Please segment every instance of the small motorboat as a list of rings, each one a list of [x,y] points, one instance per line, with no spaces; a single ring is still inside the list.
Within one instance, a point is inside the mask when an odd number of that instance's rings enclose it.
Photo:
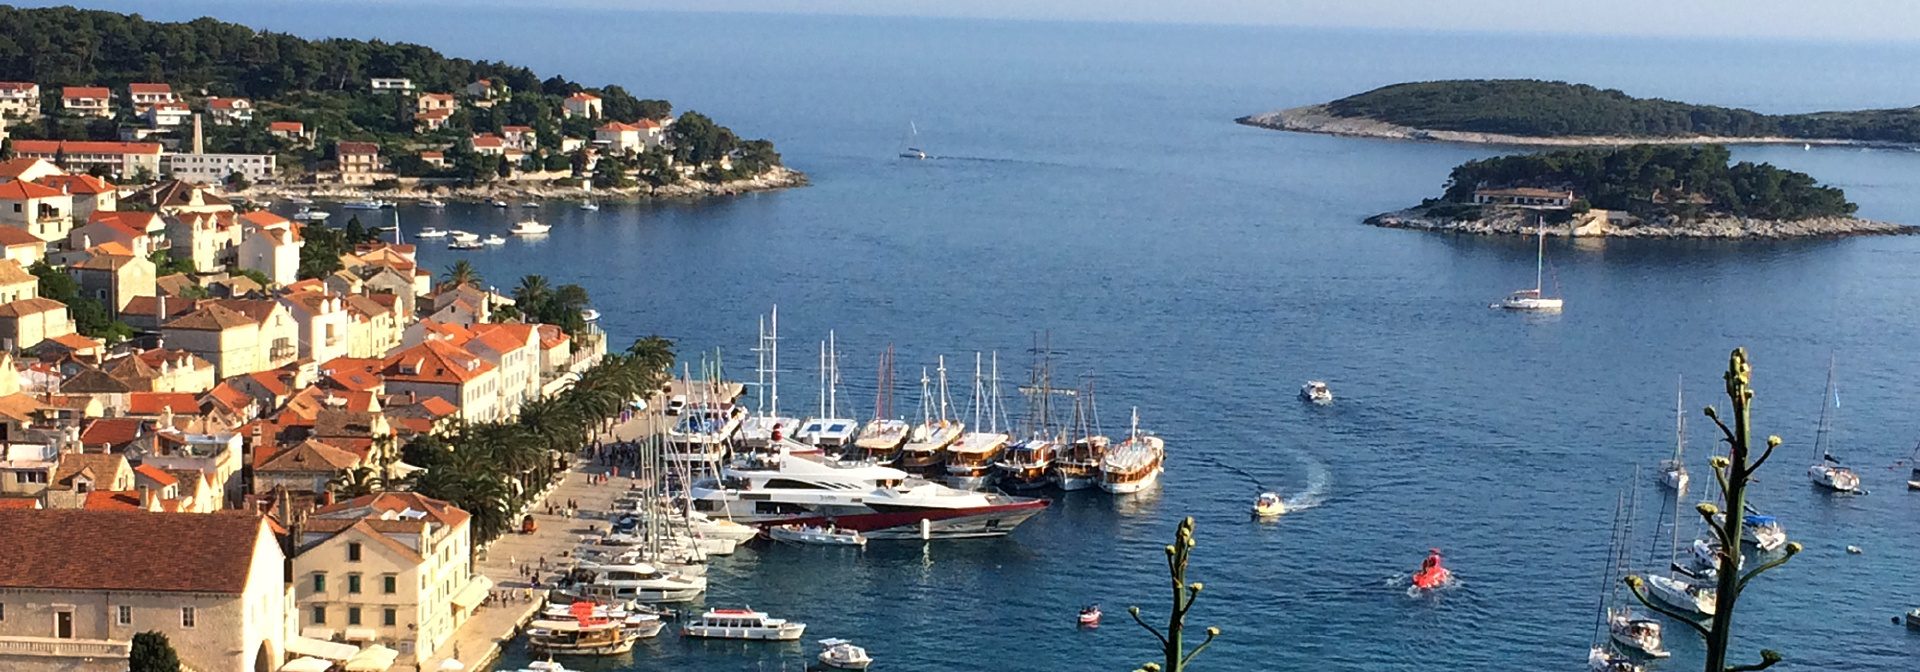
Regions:
[[[393,206],[390,202],[376,199],[366,200],[346,203],[341,207],[351,210],[377,210]]]
[[[551,230],[551,226],[546,224],[540,223],[532,219],[528,219],[517,223],[510,229],[510,233],[517,235],[535,235],[544,234]]]
[[[928,158],[927,154],[923,151],[917,148],[909,148],[899,154],[901,158],[924,160]]]
[[[1617,653],[1604,646],[1591,647],[1589,659],[1589,671],[1594,672],[1644,672],[1644,667],[1627,656]]]
[[[1430,591],[1442,588],[1451,583],[1453,579],[1450,571],[1443,567],[1441,552],[1437,549],[1430,549],[1430,555],[1423,561],[1421,570],[1412,577],[1412,584],[1417,589]]]
[[[296,205],[310,205],[315,202],[311,199],[296,195],[286,198],[288,203]]]
[[[489,198],[488,203],[491,207],[498,208],[507,208],[511,205],[507,202],[496,198]]]
[[[1253,507],[1253,515],[1258,518],[1270,518],[1277,517],[1286,513],[1286,507],[1282,498],[1275,492],[1264,492],[1258,496]]]
[[[1742,541],[1766,552],[1776,551],[1787,543],[1787,534],[1774,516],[1756,515],[1743,516]]]
[[[477,240],[454,240],[447,245],[448,249],[453,250],[471,250],[484,249],[487,245]]]
[[[535,208],[539,207],[539,204],[535,202],[522,202],[519,207],[526,208]]]
[[[1102,613],[1098,605],[1086,605],[1080,611],[1078,617],[1078,624],[1083,627],[1098,627],[1102,617]]]
[[[472,243],[478,243],[480,240],[480,236],[474,233],[462,230],[451,230],[449,234],[455,242]]]
[[[1905,618],[1905,624],[1908,629],[1920,631],[1920,607],[1906,613]]]
[[[857,531],[840,529],[832,526],[821,527],[790,524],[767,528],[768,538],[788,543],[809,545],[854,546],[864,547],[868,539]]]
[[[329,217],[331,213],[305,208],[303,208],[291,218],[297,221],[305,221],[312,222],[323,221]]]
[[[1310,380],[1303,384],[1299,394],[1302,399],[1318,405],[1325,405],[1333,403],[1333,396],[1325,381]]]
[[[482,242],[486,245],[504,245],[507,239],[496,234],[485,237]]]
[[[421,207],[431,209],[441,209],[447,206],[445,202],[435,199],[429,199],[417,203]]]
[[[450,232],[433,227],[425,227],[416,233],[415,237],[421,239],[429,239],[444,238],[449,236]]]
[[[596,211],[600,210],[600,206],[596,203],[591,201],[585,201],[578,208],[583,211]]]
[[[823,648],[817,658],[826,666],[840,669],[863,670],[868,668],[872,660],[864,649],[847,640],[835,638],[831,638],[818,641]]]
[[[549,660],[544,661],[530,661],[526,667],[517,672],[572,672],[559,663]]]

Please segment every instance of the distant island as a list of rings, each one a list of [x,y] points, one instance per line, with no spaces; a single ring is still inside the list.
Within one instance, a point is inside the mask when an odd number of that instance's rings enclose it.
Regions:
[[[1840,188],[1820,185],[1807,174],[1749,162],[1729,163],[1731,153],[1722,145],[1679,146],[1645,144],[1606,149],[1567,149],[1470,161],[1452,169],[1445,193],[1410,209],[1373,216],[1365,222],[1385,227],[1482,234],[1532,234],[1539,226],[1556,235],[1661,238],[1789,238],[1920,232],[1919,228],[1860,219]]]
[[[1920,108],[1819,112],[1770,116],[1749,110],[1634,97],[1617,90],[1556,81],[1526,80],[1447,80],[1395,84],[1326,103],[1243,117],[1238,123],[1279,130],[1360,137],[1486,144],[1562,146],[1723,143],[1746,144],[1789,143],[1887,145],[1920,145]]]

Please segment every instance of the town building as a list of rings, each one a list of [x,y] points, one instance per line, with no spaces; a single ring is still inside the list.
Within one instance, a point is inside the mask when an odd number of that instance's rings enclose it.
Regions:
[[[349,354],[350,348],[352,317],[347,308],[345,298],[322,290],[312,290],[282,295],[278,299],[286,308],[297,326],[299,354],[301,358],[319,362],[326,362]]]
[[[62,88],[62,110],[69,115],[83,117],[110,118],[112,115],[110,90],[104,87],[85,87],[71,86]]]
[[[213,97],[206,100],[207,111],[216,125],[244,125],[252,122],[253,118],[254,107],[251,101],[245,98],[227,98]]]
[[[338,142],[335,146],[335,155],[340,179],[343,184],[372,184],[382,167],[377,143],[367,142]]]
[[[60,190],[72,196],[72,217],[76,223],[87,221],[97,212],[108,212],[117,210],[118,192],[114,185],[101,178],[84,174],[71,175],[58,174],[28,178],[43,185]],[[37,158],[32,161],[43,161]]]
[[[180,102],[162,102],[141,107],[140,118],[145,121],[149,129],[167,129],[186,125],[192,118],[192,111],[186,103]]]
[[[275,369],[290,363],[298,356],[294,322],[277,303],[227,299],[204,302],[193,312],[163,325],[161,332],[167,347],[186,351],[214,365],[216,378],[222,380],[236,376]],[[265,303],[274,306],[275,310],[236,310],[236,304]]]
[[[294,121],[274,121],[269,124],[269,135],[302,143],[310,142],[313,137],[307,130],[302,122]]]
[[[1554,190],[1522,187],[1524,188],[1491,189],[1477,189],[1474,193],[1474,204],[1511,206],[1542,209],[1563,209],[1570,206],[1575,197],[1571,190]]]
[[[427,340],[391,354],[384,359],[379,373],[385,381],[389,392],[395,394],[415,394],[421,397],[438,397],[448,400],[460,409],[460,417],[471,422],[499,419],[499,375],[494,365],[458,346],[439,340]]]
[[[241,269],[261,271],[274,283],[280,285],[293,284],[298,278],[299,252],[304,245],[299,225],[268,211],[254,211],[239,216],[242,232],[238,252],[238,262]]]
[[[445,643],[488,594],[493,582],[472,571],[470,514],[442,502],[411,493],[379,493],[321,507],[297,525],[299,540],[292,567],[300,630],[306,636],[338,634],[348,642],[373,642],[399,651],[401,662],[418,665]]]
[[[137,109],[160,104],[173,103],[177,102],[169,84],[161,83],[130,83],[128,87],[129,103]]]
[[[480,155],[503,156],[506,150],[506,141],[499,136],[488,133],[475,135],[470,138],[470,146],[473,152]]]
[[[567,118],[580,117],[591,119],[602,117],[602,101],[599,97],[588,93],[580,92],[567,97],[563,102],[563,116]]]
[[[17,180],[0,185],[0,224],[24,231],[45,242],[64,241],[72,225],[72,197],[61,190],[36,183]]]
[[[212,272],[221,270],[236,259],[241,235],[241,228],[234,213],[230,210],[222,212],[182,212],[163,218],[167,225],[166,235],[169,242],[169,254],[172,258],[190,260],[198,272]]]
[[[189,153],[165,155],[162,162],[164,175],[171,178],[205,184],[216,184],[223,183],[236,173],[255,183],[273,181],[277,172],[276,157],[271,154],[216,154]]]
[[[0,114],[13,119],[29,120],[36,119],[41,116],[41,92],[38,84],[29,82],[0,82]]]
[[[411,80],[407,78],[370,78],[370,89],[376,93],[393,92],[407,93],[413,91],[415,87]]]
[[[104,167],[112,176],[133,176],[145,170],[148,175],[158,176],[160,172],[160,159],[163,147],[158,143],[36,140],[14,140],[14,150],[18,157],[48,159],[69,173],[87,173],[97,167]]]

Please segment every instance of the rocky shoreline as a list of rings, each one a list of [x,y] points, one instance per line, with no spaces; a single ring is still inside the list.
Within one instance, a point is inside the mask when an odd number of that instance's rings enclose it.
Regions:
[[[354,201],[370,198],[403,201],[434,199],[453,202],[484,202],[493,197],[508,201],[589,200],[604,202],[632,202],[667,199],[692,199],[743,194],[807,186],[810,182],[807,174],[781,165],[751,179],[714,183],[692,180],[656,187],[644,185],[621,189],[560,186],[549,179],[517,179],[469,187],[454,187],[449,185],[409,184],[393,190],[372,190],[365,186],[292,184],[286,185],[256,185],[244,190],[232,191],[226,195],[257,201],[278,200],[296,196],[323,201]]]
[[[1606,211],[1592,211],[1565,223],[1544,225],[1547,235],[1581,237],[1678,239],[1774,240],[1875,235],[1920,235],[1919,227],[1847,217],[1826,217],[1801,220],[1756,220],[1724,216],[1683,222],[1673,220],[1643,221],[1636,218],[1609,220]],[[1364,223],[1380,227],[1481,235],[1534,235],[1537,230],[1535,213],[1515,208],[1494,208],[1475,219],[1431,216],[1427,207],[1422,206],[1368,217]]]
[[[1235,119],[1236,123],[1274,130],[1331,135],[1343,137],[1474,144],[1553,147],[1620,146],[1642,144],[1694,145],[1699,144],[1796,144],[1850,146],[1886,146],[1886,143],[1869,143],[1849,140],[1772,137],[1674,136],[1635,137],[1629,136],[1566,136],[1550,137],[1419,129],[1366,118],[1344,117],[1333,115],[1326,104],[1279,110]]]

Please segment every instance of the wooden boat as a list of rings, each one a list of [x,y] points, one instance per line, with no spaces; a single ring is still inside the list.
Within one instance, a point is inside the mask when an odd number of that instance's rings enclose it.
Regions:
[[[527,630],[529,651],[537,655],[613,656],[631,652],[637,640],[657,635],[663,626],[657,618],[638,628],[630,628],[622,621],[587,616],[571,619],[539,619],[530,623]],[[592,603],[578,602],[576,604],[592,608]]]
[[[1135,493],[1146,489],[1155,483],[1163,470],[1164,444],[1161,438],[1141,433],[1138,427],[1138,412],[1134,409],[1129,438],[1108,452],[1102,462],[1100,487],[1110,493],[1121,494]]]
[[[881,354],[879,367],[874,418],[860,433],[854,442],[858,458],[880,464],[888,464],[894,461],[907,438],[910,428],[908,422],[892,417],[892,404],[894,381],[894,363],[893,348],[890,344]]]
[[[990,389],[982,375],[980,354],[976,353],[976,367],[971,407],[975,431],[963,432],[955,442],[948,446],[945,464],[946,480],[949,486],[963,489],[980,488],[989,484],[995,474],[993,464],[1000,456],[1011,437],[1000,430],[999,378],[997,372],[997,352],[994,356]]]
[[[938,412],[936,417],[929,385],[932,381],[923,369],[922,386],[922,422],[912,429],[900,451],[896,466],[911,472],[925,474],[938,470],[945,458],[946,449],[958,440],[964,432],[965,424],[949,417],[950,404],[944,356],[940,356],[938,368]]]

